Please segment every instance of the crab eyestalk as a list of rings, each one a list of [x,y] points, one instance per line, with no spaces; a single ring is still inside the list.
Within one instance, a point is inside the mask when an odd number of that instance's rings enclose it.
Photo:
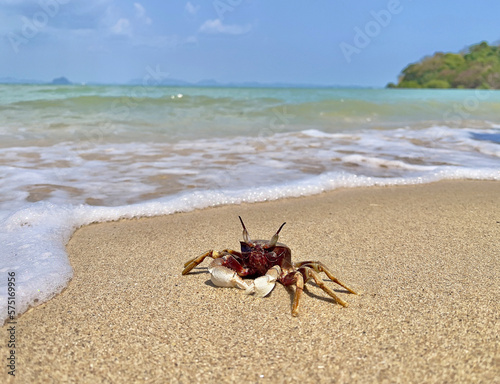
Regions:
[[[274,234],[269,243],[269,247],[273,247],[276,246],[277,243],[279,238],[279,233],[283,227],[286,223],[285,221],[279,228],[275,234]]]
[[[243,238],[246,243],[251,243],[251,238],[250,240],[249,234],[245,226],[241,217],[242,216],[238,216],[242,225],[243,229]]]

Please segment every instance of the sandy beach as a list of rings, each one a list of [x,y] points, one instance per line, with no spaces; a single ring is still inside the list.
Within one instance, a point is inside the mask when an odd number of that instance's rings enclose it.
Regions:
[[[121,383],[142,382],[185,383],[196,382],[221,383],[500,383],[500,287],[500,183],[483,181],[448,181],[425,185],[338,190],[319,195],[271,202],[220,207],[154,218],[95,224],[77,230],[67,247],[75,277],[62,294],[22,315],[17,323],[16,382],[23,383],[73,382],[78,383]],[[342,308],[317,287],[308,283],[298,317],[291,317],[292,290],[278,284],[269,296],[261,300],[236,289],[215,288],[210,281],[205,262],[187,276],[180,276],[184,261],[209,249],[238,248],[242,230],[237,216],[241,214],[253,238],[270,238],[282,222],[287,221],[279,240],[291,247],[294,261],[317,259],[330,266],[335,275],[361,295],[353,295],[327,281],[350,307]],[[7,358],[6,342],[1,342],[1,356]],[[1,377],[9,377],[2,363]],[[6,325],[0,337],[7,341]]]

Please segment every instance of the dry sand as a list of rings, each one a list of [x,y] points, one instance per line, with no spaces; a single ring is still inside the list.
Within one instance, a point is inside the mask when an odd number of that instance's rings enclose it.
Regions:
[[[145,381],[171,383],[209,382],[266,383],[296,382],[309,383],[397,382],[404,383],[500,383],[499,313],[500,229],[500,182],[453,181],[418,186],[341,190],[310,197],[255,204],[222,207],[162,217],[91,225],[77,231],[67,246],[75,277],[61,295],[19,317],[16,381],[20,383],[83,382],[127,383]],[[355,296],[336,286],[337,293],[351,305],[343,309],[312,284],[305,292],[299,317],[291,317],[292,290],[278,284],[270,296],[261,300],[236,289],[215,288],[210,282],[205,263],[186,277],[180,274],[184,261],[209,249],[238,248],[242,232],[237,216],[241,214],[253,238],[270,238],[283,221],[287,221],[279,239],[290,247],[295,260],[319,259],[332,268],[337,277],[362,294]],[[6,343],[2,342],[1,357],[7,357]],[[1,380],[8,376],[2,363]],[[8,340],[5,326],[0,337]]]

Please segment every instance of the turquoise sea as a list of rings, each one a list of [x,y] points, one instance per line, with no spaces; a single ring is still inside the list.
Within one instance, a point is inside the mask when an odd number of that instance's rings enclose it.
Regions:
[[[19,279],[17,295],[18,314],[29,307],[47,300],[66,286],[72,274],[64,247],[74,230],[85,224],[128,217],[151,216],[218,205],[260,201],[314,194],[341,187],[414,184],[449,179],[500,180],[500,91],[474,90],[318,89],[294,88],[222,88],[111,86],[0,85],[0,240],[2,247],[0,270],[4,273],[15,270]],[[6,289],[0,287],[0,309],[5,310]]]

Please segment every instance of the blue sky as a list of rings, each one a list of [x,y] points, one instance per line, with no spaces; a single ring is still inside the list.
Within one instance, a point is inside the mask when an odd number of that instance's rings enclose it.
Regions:
[[[63,75],[76,82],[126,82],[131,79],[170,77],[190,81],[214,79],[220,82],[240,82],[244,81],[301,83],[324,85],[383,86],[391,81],[396,81],[398,73],[408,64],[437,51],[458,51],[469,45],[485,40],[491,43],[500,41],[500,0],[471,1],[455,0],[432,1],[428,0],[301,0],[297,1],[271,0],[165,0],[161,1],[145,0],[0,0],[0,77],[10,77],[47,80]]]

